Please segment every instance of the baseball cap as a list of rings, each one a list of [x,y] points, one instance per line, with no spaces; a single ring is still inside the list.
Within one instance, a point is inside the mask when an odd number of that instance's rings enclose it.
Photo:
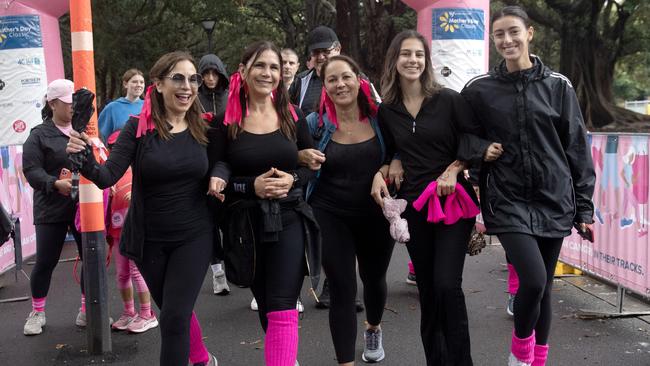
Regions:
[[[308,51],[311,52],[316,49],[327,49],[332,47],[335,42],[340,42],[335,32],[330,28],[326,26],[318,26],[311,31],[308,36]]]
[[[74,92],[74,84],[72,81],[65,79],[58,79],[53,81],[48,85],[46,94],[46,98],[48,102],[53,100],[58,99],[66,103],[72,103],[73,99],[72,97]]]

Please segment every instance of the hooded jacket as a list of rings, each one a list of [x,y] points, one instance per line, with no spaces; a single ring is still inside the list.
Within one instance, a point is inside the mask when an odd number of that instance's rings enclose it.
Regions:
[[[132,102],[125,97],[121,97],[108,104],[102,111],[99,116],[98,122],[100,137],[105,141],[114,132],[123,128],[125,124],[131,116],[139,115],[143,105],[143,100],[139,98]]]
[[[219,75],[219,79],[216,87],[213,89],[208,88],[204,83],[199,89],[199,99],[204,112],[211,112],[218,115],[224,112],[226,104],[229,84],[229,78],[227,72],[223,63],[218,56],[212,54],[204,55],[199,62],[199,73],[202,75],[209,70],[216,70]]]
[[[512,232],[528,234],[543,237],[563,237],[570,234],[573,223],[592,223],[595,173],[578,100],[570,82],[566,77],[549,69],[535,56],[531,56],[533,68],[516,72],[508,73],[504,61],[489,73],[470,80],[461,93],[471,106],[474,112],[480,136],[464,135],[461,141],[457,158],[474,163],[480,163],[486,149],[491,142],[501,143],[504,151],[501,157],[494,162],[482,164],[480,177],[481,203],[483,216],[489,234]]]
[[[62,195],[55,189],[54,184],[60,174],[62,168],[71,169],[71,165],[68,159],[68,155],[65,151],[69,138],[56,127],[51,119],[45,119],[42,124],[38,125],[31,130],[29,136],[23,146],[23,172],[34,192],[33,212],[34,216],[34,224],[42,224],[72,222],[75,216],[76,204],[70,197]]]

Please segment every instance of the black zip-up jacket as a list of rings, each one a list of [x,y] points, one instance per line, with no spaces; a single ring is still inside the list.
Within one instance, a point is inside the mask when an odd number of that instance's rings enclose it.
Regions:
[[[217,115],[224,112],[226,106],[229,83],[229,78],[227,72],[223,63],[219,57],[213,54],[204,55],[199,62],[199,74],[203,75],[207,71],[211,69],[216,70],[219,75],[219,80],[217,86],[213,89],[208,88],[204,83],[199,89],[199,99],[204,112],[211,112]]]
[[[54,184],[58,179],[62,168],[72,169],[65,148],[70,138],[64,134],[56,127],[51,119],[45,119],[42,124],[38,125],[31,130],[29,136],[23,146],[23,172],[34,192],[33,214],[34,224],[67,223],[74,221],[76,209],[76,203],[68,196],[61,195],[55,188]]]
[[[566,77],[549,69],[535,56],[531,56],[533,68],[508,74],[504,61],[489,73],[470,80],[461,93],[471,105],[480,128],[479,136],[463,135],[457,158],[474,163],[480,162],[488,145],[492,142],[502,143],[504,154],[494,162],[482,164],[480,177],[481,207],[488,233],[523,233],[543,237],[563,237],[570,234],[573,223],[592,223],[595,173],[578,100],[570,82]]]

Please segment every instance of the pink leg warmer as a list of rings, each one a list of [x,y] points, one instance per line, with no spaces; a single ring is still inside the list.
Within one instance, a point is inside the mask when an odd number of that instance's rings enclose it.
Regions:
[[[267,366],[294,366],[297,358],[298,346],[298,311],[294,309],[290,310],[270,312],[267,314],[268,322],[268,326],[265,339],[265,358]]]
[[[507,265],[508,269],[508,292],[513,295],[516,295],[519,285],[519,281],[518,276],[514,267],[511,263]]]
[[[44,312],[45,310],[46,301],[46,297],[40,298],[36,298],[32,297],[32,303],[33,311],[38,312]]]
[[[548,354],[549,346],[547,345],[540,345],[536,344],[534,348],[534,358],[535,358],[531,366],[545,366]]]
[[[203,341],[201,328],[197,318],[193,311],[190,323],[190,348],[189,359],[192,364],[196,363],[205,362],[207,363],[209,359],[209,354],[205,345]]]
[[[413,264],[410,260],[408,263],[409,273],[414,274],[415,274],[415,272]]]
[[[516,336],[513,329],[511,351],[514,356],[520,361],[530,364],[534,361],[535,339],[535,333],[533,330],[533,334],[526,338],[521,339]]]

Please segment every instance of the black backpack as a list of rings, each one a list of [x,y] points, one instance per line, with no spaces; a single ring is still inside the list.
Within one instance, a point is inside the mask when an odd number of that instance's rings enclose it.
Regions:
[[[13,220],[8,212],[4,208],[1,204],[0,206],[0,246],[7,242],[12,235],[14,228],[14,224]]]

